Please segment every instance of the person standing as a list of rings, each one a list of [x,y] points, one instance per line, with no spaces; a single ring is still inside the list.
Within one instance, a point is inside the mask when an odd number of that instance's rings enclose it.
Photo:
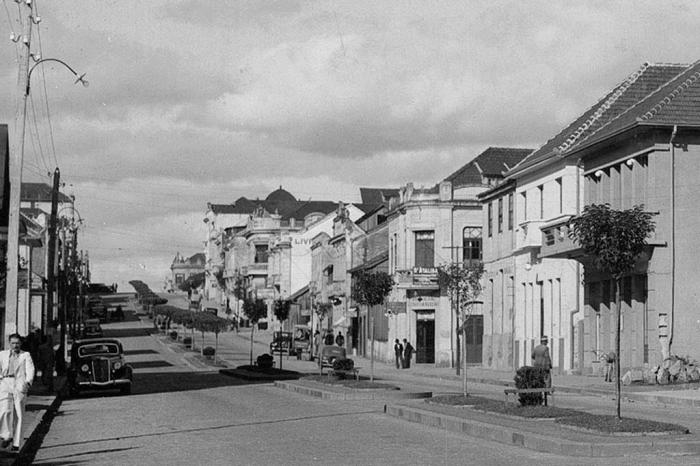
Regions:
[[[534,367],[541,368],[545,373],[544,377],[545,379],[545,388],[551,388],[551,375],[552,363],[547,345],[548,343],[548,336],[542,336],[540,345],[536,346],[533,351],[531,356]],[[547,396],[545,393],[544,400],[544,405],[547,406]]]
[[[403,368],[410,368],[411,360],[414,349],[410,342],[409,342],[404,337],[403,342],[404,349],[403,352]]]
[[[339,331],[337,337],[336,335],[335,341],[336,345],[340,347],[343,347],[345,343],[345,339],[341,332]]]
[[[403,345],[400,343],[399,339],[395,339],[394,350],[395,354],[395,358],[396,368],[398,369],[402,368],[403,364],[402,365],[403,355]]]
[[[44,335],[38,350],[38,358],[37,360],[39,368],[41,371],[41,383],[51,391],[53,391],[53,376],[55,357],[53,345],[53,341],[51,335]]]
[[[20,350],[21,340],[20,335],[15,333],[9,336],[9,343],[10,349],[0,351],[0,435],[2,448],[6,448],[12,442],[12,452],[18,452],[20,445],[25,402],[29,388],[33,382],[35,371],[34,365],[29,353]]]
[[[613,382],[614,375],[615,371],[616,353],[613,351],[609,351],[605,356],[606,367],[605,376],[605,382]]]

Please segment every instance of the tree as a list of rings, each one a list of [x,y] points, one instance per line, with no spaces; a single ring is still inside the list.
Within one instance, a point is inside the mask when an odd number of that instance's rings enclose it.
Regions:
[[[446,264],[438,267],[438,281],[441,287],[449,292],[458,325],[458,349],[460,333],[463,350],[461,355],[463,395],[468,397],[467,382],[467,357],[466,350],[467,324],[473,310],[473,305],[480,302],[476,300],[480,295],[482,290],[481,279],[484,270],[482,262],[475,263],[477,264],[459,263]],[[457,372],[459,375],[459,365]]]
[[[280,330],[282,330],[282,326],[283,322],[287,320],[290,312],[291,301],[279,299],[274,301],[273,308],[273,312],[275,316],[281,323]],[[282,343],[280,340],[280,369],[282,369]]]
[[[351,295],[353,300],[358,304],[367,306],[370,319],[371,336],[370,359],[370,380],[374,381],[374,333],[375,331],[373,306],[384,304],[386,297],[390,294],[394,284],[393,278],[387,273],[382,271],[370,272],[362,270],[357,273],[353,276]]]
[[[202,272],[191,275],[179,285],[180,290],[187,292],[188,291],[198,288],[203,285],[205,278],[204,272]]]
[[[250,365],[253,365],[253,339],[255,326],[259,320],[267,316],[267,306],[262,299],[246,299],[243,304],[243,312],[251,323],[250,352]]]
[[[621,300],[620,291],[623,276],[634,271],[636,262],[644,251],[648,237],[655,229],[652,213],[644,211],[642,205],[625,210],[613,210],[609,204],[595,205],[587,205],[581,214],[570,221],[570,238],[581,247],[585,254],[592,258],[595,268],[612,276],[615,285],[616,319],[616,333],[615,342],[617,359],[615,366],[617,401],[617,417],[621,420],[620,407],[621,388],[620,377],[620,346],[621,324],[620,316]]]
[[[230,327],[231,323],[229,320],[221,318],[212,314],[204,312],[200,312],[194,314],[194,325],[198,330],[202,332],[202,355],[204,352],[204,332],[211,332],[215,334],[215,341],[214,364],[217,364],[218,352],[218,340],[219,334],[223,331],[227,331]]]

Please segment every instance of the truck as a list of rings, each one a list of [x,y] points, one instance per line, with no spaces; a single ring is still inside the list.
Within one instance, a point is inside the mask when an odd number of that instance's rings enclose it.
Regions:
[[[297,359],[311,360],[313,359],[311,349],[312,344],[311,337],[311,330],[305,325],[295,325],[292,332],[293,338],[290,354],[296,355]]]

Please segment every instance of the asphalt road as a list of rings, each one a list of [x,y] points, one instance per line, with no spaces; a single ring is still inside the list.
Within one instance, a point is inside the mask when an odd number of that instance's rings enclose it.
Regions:
[[[133,394],[129,396],[105,393],[96,393],[64,401],[35,457],[34,464],[70,465],[93,464],[118,465],[229,465],[306,465],[310,464],[367,465],[538,464],[542,465],[583,464],[658,464],[659,458],[644,457],[591,460],[544,454],[476,439],[394,419],[383,415],[383,405],[378,402],[334,402],[305,397],[264,384],[253,384],[194,367],[183,359],[183,353],[173,351],[148,334],[149,325],[133,321],[106,325],[107,332],[120,337],[128,353],[128,359],[137,366]],[[687,464],[687,458],[666,457],[663,464]],[[241,347],[233,349],[243,360],[246,356],[245,340],[241,340]]]

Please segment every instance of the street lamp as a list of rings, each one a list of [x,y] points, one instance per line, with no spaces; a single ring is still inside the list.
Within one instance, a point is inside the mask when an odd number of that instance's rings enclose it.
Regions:
[[[13,141],[12,160],[10,164],[10,194],[8,228],[7,259],[6,301],[6,309],[4,323],[4,342],[9,334],[20,331],[18,324],[20,320],[18,302],[18,279],[19,231],[21,200],[22,173],[26,127],[27,100],[30,90],[31,74],[41,63],[54,62],[61,64],[77,78],[75,84],[79,82],[85,86],[89,85],[84,74],[80,75],[62,60],[53,58],[39,59],[29,68],[31,28],[31,20],[26,25],[27,29],[23,36],[27,39],[23,42],[26,47],[21,48],[19,92],[22,96],[22,102],[17,107],[15,118],[16,126]],[[31,17],[31,5],[26,4],[29,12]],[[59,175],[57,167],[55,176]]]

